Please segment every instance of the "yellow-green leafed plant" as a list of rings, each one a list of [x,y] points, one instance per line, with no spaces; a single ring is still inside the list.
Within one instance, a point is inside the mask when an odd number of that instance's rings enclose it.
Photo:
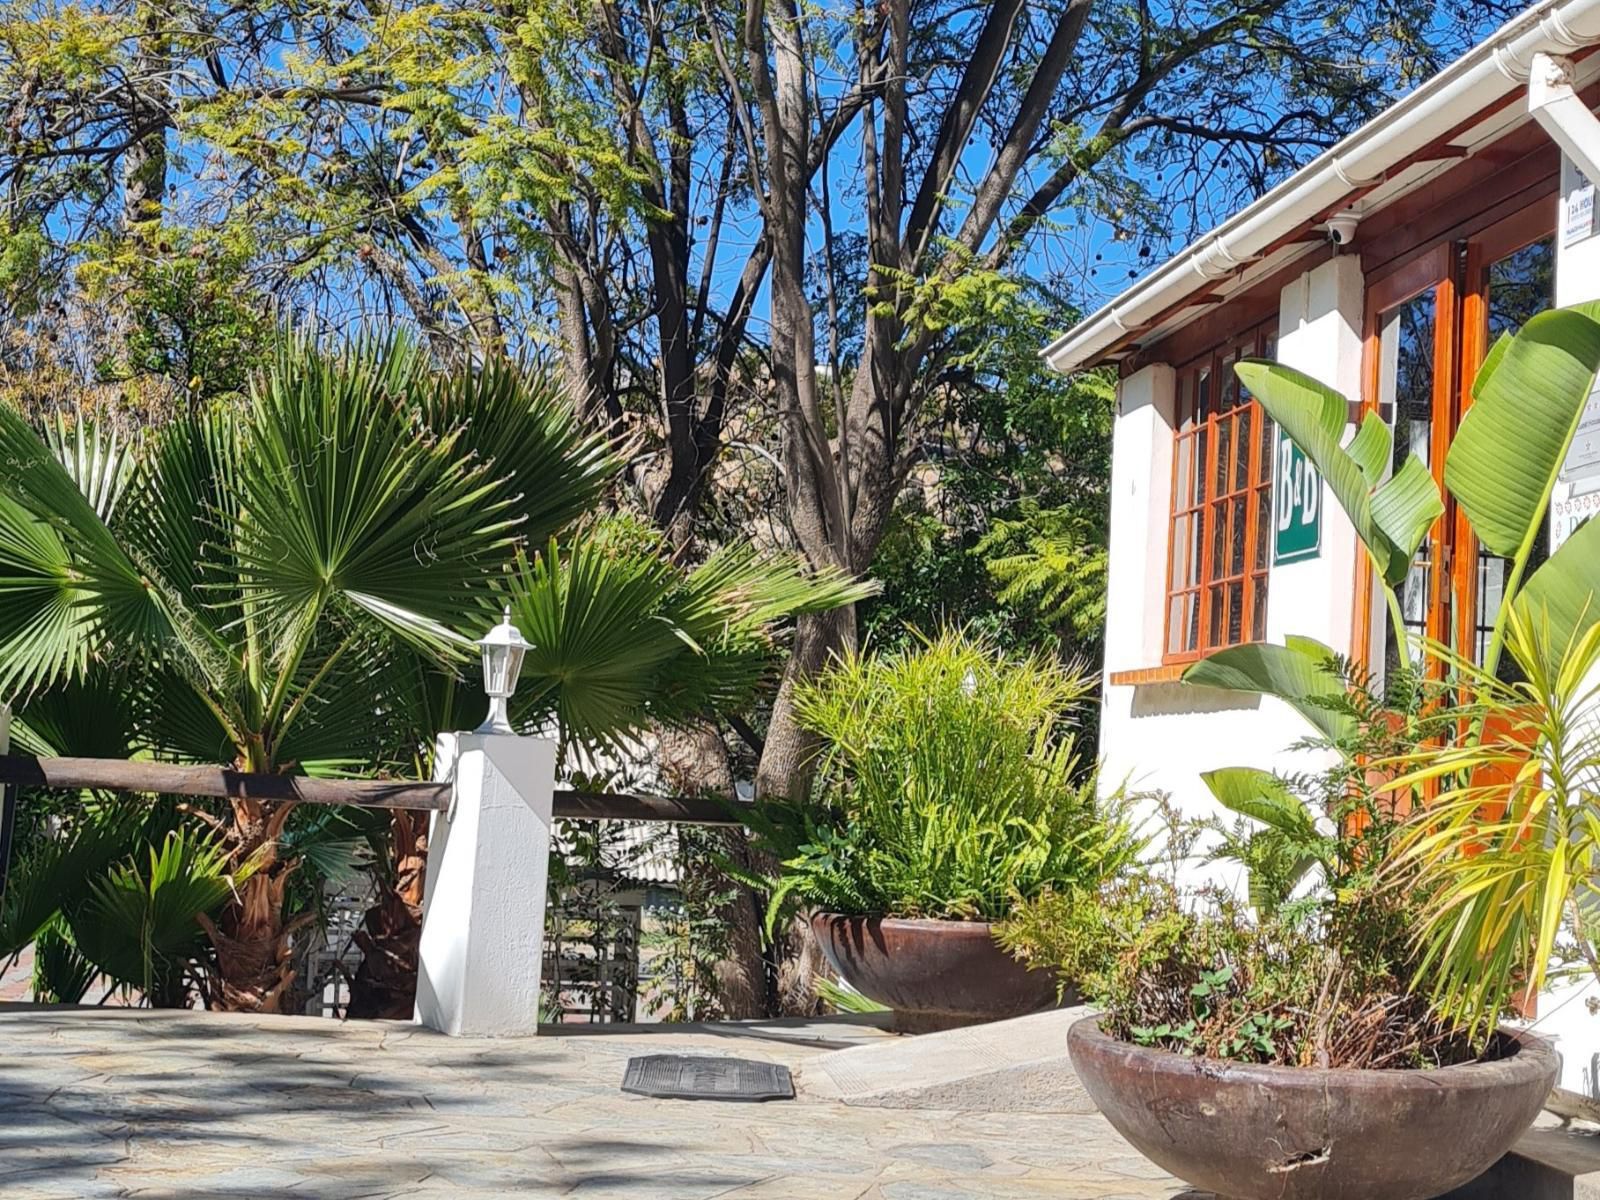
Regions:
[[[781,862],[781,874],[767,883],[773,896],[770,922],[795,903],[852,915],[996,920],[1044,889],[1094,888],[1133,860],[1138,849],[1117,802],[1099,799],[1093,770],[1080,760],[1070,716],[1091,690],[1086,676],[1050,657],[1010,655],[961,631],[950,631],[921,645],[888,655],[850,655],[795,695],[801,722],[823,745],[818,797],[806,804],[764,802],[752,823],[763,846]]]
[[[1476,1035],[1490,1031],[1509,997],[1524,986],[1538,992],[1552,973],[1600,973],[1595,901],[1600,894],[1600,690],[1600,623],[1589,622],[1552,644],[1552,623],[1518,605],[1507,616],[1505,644],[1523,678],[1509,684],[1440,646],[1431,648],[1446,661],[1472,700],[1459,711],[1458,736],[1396,760],[1397,785],[1437,788],[1435,796],[1415,814],[1397,849],[1398,887],[1425,877],[1435,888],[1419,938],[1424,952],[1419,977],[1441,1012]]]

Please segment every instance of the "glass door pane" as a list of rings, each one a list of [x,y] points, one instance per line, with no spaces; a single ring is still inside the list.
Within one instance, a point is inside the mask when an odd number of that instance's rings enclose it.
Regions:
[[[1552,306],[1554,297],[1554,238],[1547,237],[1523,247],[1489,264],[1484,272],[1484,306],[1489,330],[1485,346],[1492,346],[1502,333],[1513,333],[1534,315]],[[1471,653],[1476,661],[1483,661],[1499,609],[1510,564],[1507,559],[1479,550],[1473,581],[1475,594]],[[1548,536],[1537,538],[1529,572],[1547,556]]]
[[[1393,468],[1397,470],[1412,453],[1430,466],[1434,431],[1436,290],[1431,288],[1381,315],[1379,329],[1379,411],[1391,415],[1393,435]],[[1427,635],[1433,567],[1438,555],[1431,533],[1420,547],[1399,593],[1403,622],[1407,628],[1414,661],[1418,656],[1418,638]],[[1392,628],[1386,634],[1385,667],[1398,665],[1398,650]]]

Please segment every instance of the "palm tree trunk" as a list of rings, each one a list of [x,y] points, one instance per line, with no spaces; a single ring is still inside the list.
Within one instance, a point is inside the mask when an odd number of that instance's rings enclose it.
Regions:
[[[406,1020],[413,1015],[418,964],[427,851],[428,817],[425,813],[397,810],[392,813],[391,840],[394,876],[380,881],[378,895],[363,917],[363,928],[353,936],[364,957],[352,982],[348,1016],[352,1018]]]
[[[285,921],[283,900],[298,862],[278,858],[277,847],[293,803],[269,804],[250,800],[233,800],[233,820],[225,835],[230,844],[230,861],[236,871],[253,862],[255,870],[235,888],[235,898],[214,921],[202,915],[199,919],[216,952],[216,977],[209,991],[208,1004],[224,1011],[258,1013],[297,1012],[292,955],[292,936],[315,918],[310,913]]]

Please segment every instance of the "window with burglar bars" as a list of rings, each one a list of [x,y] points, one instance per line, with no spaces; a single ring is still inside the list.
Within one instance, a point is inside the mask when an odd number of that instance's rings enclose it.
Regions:
[[[1262,407],[1244,391],[1232,367],[1241,357],[1275,357],[1276,321],[1223,344],[1179,370],[1164,662],[1187,662],[1224,647],[1265,639],[1270,550],[1274,430]]]

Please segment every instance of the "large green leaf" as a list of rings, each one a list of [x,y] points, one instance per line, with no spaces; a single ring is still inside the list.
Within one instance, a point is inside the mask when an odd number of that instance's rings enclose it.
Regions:
[[[1393,435],[1390,426],[1375,412],[1367,412],[1355,436],[1347,448],[1347,452],[1360,468],[1370,488],[1376,487],[1382,480],[1392,458]]]
[[[1444,482],[1466,513],[1478,538],[1491,552],[1514,559],[1543,518],[1555,480],[1568,451],[1600,365],[1600,324],[1581,309],[1565,309],[1536,314],[1509,343],[1499,342],[1479,375],[1474,401],[1455,436],[1445,463]]]
[[[81,677],[91,656],[108,640],[115,640],[124,651],[157,652],[171,631],[168,609],[150,580],[129,557],[71,473],[21,415],[0,404],[0,531],[0,697],[23,694],[65,679]]]
[[[90,883],[88,898],[65,913],[77,948],[105,974],[120,984],[140,990],[155,1004],[182,1002],[185,992],[184,973],[190,960],[201,951],[205,934],[198,918],[214,914],[234,893],[236,886],[252,873],[251,865],[229,875],[227,853],[210,840],[187,829],[170,832],[159,847],[149,846]]]
[[[556,376],[543,363],[520,367],[498,359],[476,371],[462,373],[424,389],[420,408],[425,426],[439,435],[454,434],[461,452],[487,462],[494,483],[493,500],[505,502],[520,520],[518,532],[528,545],[540,545],[586,514],[593,512],[622,465],[607,435],[590,429],[576,414]]]
[[[41,840],[29,853],[14,863],[0,907],[0,959],[6,958],[30,944],[61,910],[63,904],[82,897],[88,884],[114,860],[137,848],[144,815],[131,806],[124,805],[117,809],[87,814],[57,838]]]
[[[1408,548],[1412,556],[1434,522],[1444,512],[1437,485],[1430,472],[1418,457],[1411,455],[1393,475],[1372,493],[1371,511],[1374,524],[1391,544],[1398,548]],[[1385,574],[1392,587],[1400,581]]]
[[[852,582],[835,573],[809,573],[793,555],[762,554],[748,545],[722,548],[689,573],[676,567],[658,535],[615,521],[598,524],[564,550],[552,541],[541,554],[521,563],[509,586],[514,619],[533,646],[526,656],[516,709],[523,720],[554,710],[568,735],[596,741],[635,732],[652,722],[668,724],[741,708],[778,663],[777,625],[797,614],[838,607],[872,594],[872,585]]]
[[[1202,778],[1217,800],[1231,811],[1250,818],[1279,832],[1304,847],[1321,839],[1314,817],[1303,801],[1292,793],[1285,782],[1272,772],[1248,767],[1229,767],[1202,773]]]
[[[1537,635],[1540,644],[1558,660],[1577,639],[1582,631],[1600,621],[1600,520],[1591,519],[1579,527],[1552,556],[1533,573],[1514,600],[1519,615]]]
[[[1431,524],[1443,511],[1442,500],[1425,467],[1412,456],[1388,481],[1376,482],[1382,463],[1379,453],[1385,440],[1376,430],[1369,415],[1348,451],[1339,445],[1350,408],[1342,395],[1302,372],[1264,359],[1244,359],[1234,369],[1244,385],[1318,469],[1343,508],[1386,583],[1393,588],[1404,580],[1416,551]]]
[[[43,436],[52,454],[75,482],[101,521],[110,522],[120,498],[132,476],[135,461],[134,444],[118,434],[116,430],[92,419],[81,419],[70,427],[64,413],[58,412],[53,421],[43,427]]]
[[[1332,650],[1311,638],[1290,638],[1288,644],[1254,643],[1224,649],[1189,667],[1183,677],[1186,683],[1226,690],[1274,696],[1286,702],[1329,739],[1337,739],[1349,731],[1350,717],[1315,701],[1343,696],[1344,689]]]
[[[446,658],[458,650],[449,626],[471,609],[493,571],[508,558],[515,523],[506,498],[496,498],[488,468],[461,450],[458,430],[439,436],[417,427],[412,403],[428,384],[427,365],[400,344],[359,344],[333,357],[297,341],[284,345],[271,372],[252,400],[242,442],[238,479],[243,506],[235,545],[245,593],[270,631],[274,645],[303,647],[309,630],[335,602],[347,605],[421,648]]]
[[[1477,372],[1472,385],[1472,396],[1482,395],[1490,379],[1503,359],[1513,339],[1513,334],[1508,331],[1503,331],[1489,350]]]

